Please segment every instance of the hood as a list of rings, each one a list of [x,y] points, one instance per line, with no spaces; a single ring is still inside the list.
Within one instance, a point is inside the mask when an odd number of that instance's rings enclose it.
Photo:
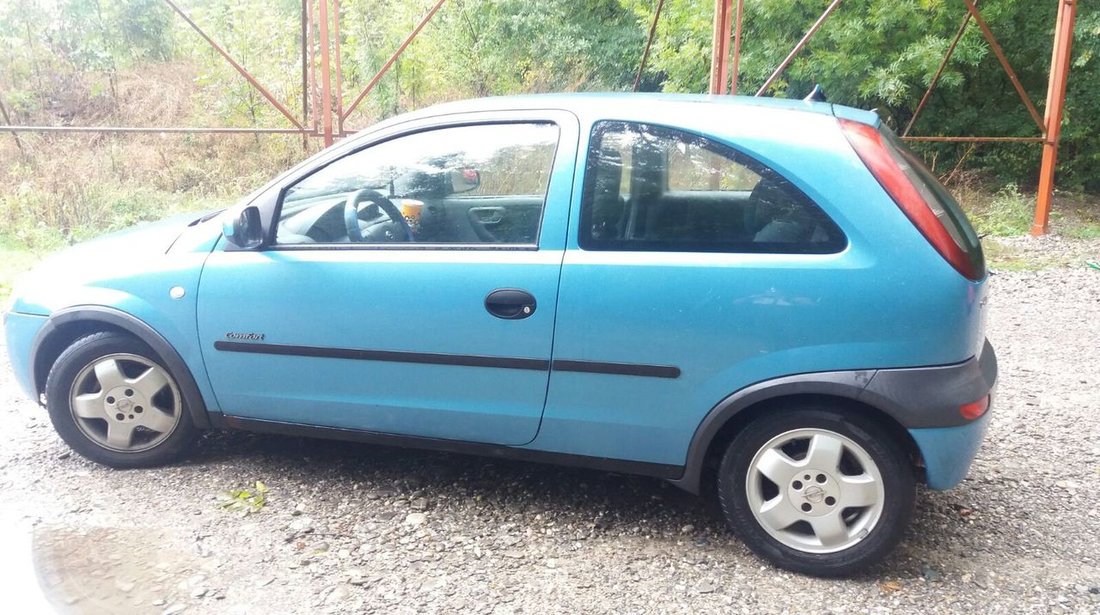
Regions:
[[[213,214],[188,213],[149,223],[144,223],[72,246],[49,257],[21,278],[12,294],[11,312],[46,315],[59,308],[88,301],[96,294],[128,293],[144,279],[169,271],[192,267],[195,259],[184,256],[209,252],[220,235],[220,225],[208,222]],[[182,235],[188,236],[186,250],[170,250]]]

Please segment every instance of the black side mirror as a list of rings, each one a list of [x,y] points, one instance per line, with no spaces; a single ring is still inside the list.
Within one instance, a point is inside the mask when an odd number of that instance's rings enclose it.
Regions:
[[[263,245],[263,229],[259,209],[255,206],[248,206],[243,209],[237,217],[223,222],[223,233],[226,239],[234,246],[240,249],[254,249]]]

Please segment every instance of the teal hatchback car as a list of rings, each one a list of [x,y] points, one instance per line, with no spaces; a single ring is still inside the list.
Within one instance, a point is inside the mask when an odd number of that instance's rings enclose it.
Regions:
[[[566,464],[661,477],[690,492],[716,492],[730,525],[756,553],[782,567],[815,575],[847,575],[882,558],[899,542],[910,518],[918,480],[937,490],[962,481],[984,435],[996,372],[996,356],[985,338],[986,273],[980,242],[954,199],[873,113],[820,102],[657,95],[549,95],[465,101],[393,118],[310,158],[222,213],[167,220],[78,245],[52,258],[26,277],[4,317],[10,359],[25,393],[44,404],[59,434],[77,453],[119,469],[163,464],[184,455],[199,430],[226,428],[366,441]]]

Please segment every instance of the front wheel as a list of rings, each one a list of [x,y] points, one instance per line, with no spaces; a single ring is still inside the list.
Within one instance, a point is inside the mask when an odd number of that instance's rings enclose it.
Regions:
[[[58,434],[74,450],[83,456],[99,463],[116,468],[144,467],[158,465],[174,460],[187,450],[194,438],[195,429],[187,412],[177,381],[146,344],[130,336],[111,332],[100,332],[77,340],[59,356],[49,373],[46,385],[47,410]]]
[[[913,509],[915,490],[914,472],[902,445],[886,430],[853,412],[842,412],[829,407],[804,406],[763,416],[750,424],[733,439],[721,463],[718,490],[722,508],[728,522],[754,552],[781,567],[798,572],[821,576],[847,576],[884,558],[901,540]]]

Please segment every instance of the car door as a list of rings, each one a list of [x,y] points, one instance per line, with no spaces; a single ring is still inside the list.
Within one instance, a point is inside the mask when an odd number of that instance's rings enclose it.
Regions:
[[[803,350],[855,338],[844,321],[845,307],[858,305],[859,299],[835,282],[838,258],[848,242],[841,231],[809,197],[777,171],[717,141],[666,127],[634,122],[607,121],[595,124],[588,147],[584,178],[578,178],[579,213],[563,264],[550,391],[536,447],[544,450],[679,466],[684,463],[689,443],[705,413],[732,391],[775,375],[815,371],[815,354]]]
[[[217,401],[226,415],[251,419],[507,445],[527,444],[536,434],[546,395],[558,285],[576,153],[577,119],[561,112],[464,115],[401,125],[319,168],[309,168],[281,185],[272,221],[274,243],[256,251],[235,251],[219,245],[205,266],[199,290],[198,324],[204,356]]]

